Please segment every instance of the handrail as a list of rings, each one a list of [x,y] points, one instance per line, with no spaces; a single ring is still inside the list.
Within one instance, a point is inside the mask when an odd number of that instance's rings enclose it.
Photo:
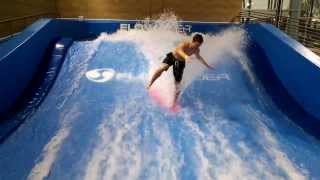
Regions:
[[[284,18],[289,18],[293,20],[317,20],[312,22],[319,23],[320,23],[320,19],[319,18],[303,17],[297,18],[293,18],[289,16],[285,16],[281,15],[283,16],[278,16]],[[273,15],[275,16],[276,14],[271,13],[267,13],[255,11],[245,11],[247,12],[241,11],[240,14],[254,14],[262,16],[268,16]]]
[[[241,23],[245,23],[264,22],[273,24],[281,30],[285,32],[301,43],[305,46],[309,48],[314,52],[320,55],[320,19],[316,18],[306,17],[293,18],[288,15],[277,15],[274,10],[266,10],[262,11],[252,10],[242,10],[238,17]],[[289,13],[290,11],[284,12]]]
[[[0,32],[0,37],[1,41],[0,42],[4,42],[3,41],[12,37],[15,36],[16,33],[22,30],[20,25],[18,28],[13,24],[18,21],[22,21],[23,27],[29,25],[30,21],[27,21],[31,19],[31,18],[48,17],[58,17],[58,13],[54,12],[40,12],[42,13],[38,13],[29,15],[21,16],[17,17],[7,18],[0,19],[0,26],[1,24],[5,24],[7,25],[4,31]]]
[[[17,17],[9,18],[0,19],[0,24],[3,23],[7,23],[9,22],[21,20],[29,18],[42,16],[47,15],[57,15],[57,13],[53,12],[42,12],[44,13],[39,13],[30,15],[22,16]]]

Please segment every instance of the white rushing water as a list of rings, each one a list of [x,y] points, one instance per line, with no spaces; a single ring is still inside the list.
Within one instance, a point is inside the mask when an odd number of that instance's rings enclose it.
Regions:
[[[209,71],[193,57],[193,61],[187,64],[183,78],[183,93],[181,97],[182,110],[175,114],[161,108],[151,100],[145,88],[146,83],[167,54],[182,41],[190,40],[192,36],[177,32],[177,18],[171,14],[164,14],[151,25],[145,22],[146,28],[142,30],[119,31],[112,34],[103,33],[95,41],[77,42],[71,47],[56,84],[48,96],[57,105],[59,128],[52,135],[42,149],[41,155],[37,158],[29,174],[29,179],[185,179],[299,179],[317,179],[320,175],[316,167],[320,165],[319,158],[319,143],[307,135],[276,108],[261,88],[249,64],[244,51],[247,41],[246,31],[235,26],[214,34],[203,34],[204,40],[200,53],[216,70]],[[173,101],[174,81],[171,67],[154,85],[165,97],[167,101]],[[45,109],[38,112],[47,115],[50,110]]]

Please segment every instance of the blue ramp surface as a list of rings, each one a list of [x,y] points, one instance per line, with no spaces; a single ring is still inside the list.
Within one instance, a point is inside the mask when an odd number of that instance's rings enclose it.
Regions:
[[[222,62],[217,64],[215,71],[205,71],[194,79],[184,91],[180,100],[182,108],[179,113],[172,113],[153,102],[145,89],[145,85],[149,67],[148,57],[138,50],[139,45],[128,41],[111,41],[98,38],[97,40],[75,42],[70,48],[54,85],[36,112],[19,127],[0,147],[0,179],[165,179],[320,179],[320,142],[306,133],[275,105],[257,78],[250,64],[250,58],[242,58],[238,56],[223,56]],[[170,68],[166,73],[171,74]]]

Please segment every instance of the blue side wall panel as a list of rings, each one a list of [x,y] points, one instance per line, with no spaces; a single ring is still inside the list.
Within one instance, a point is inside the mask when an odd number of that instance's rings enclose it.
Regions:
[[[45,61],[41,62],[39,69],[36,73],[36,77],[32,79],[31,83],[23,93],[23,99],[19,99],[13,111],[8,112],[5,119],[0,121],[0,144],[13,132],[27,119],[33,115],[41,104],[45,98],[48,92],[52,86],[59,72],[65,56],[69,47],[72,45],[73,41],[71,38],[61,38],[51,46],[47,47],[49,48],[47,56]]]
[[[316,63],[320,64],[320,58],[306,48],[271,25],[265,24],[256,24],[252,25],[248,25],[247,29],[251,39],[255,41],[263,50],[276,75],[288,92],[305,110],[318,119],[320,119],[320,98],[319,94],[320,90],[320,67],[315,64]]]
[[[15,38],[1,44],[0,49],[0,80],[1,84],[0,93],[0,114],[2,114],[9,110],[23,92],[30,82],[35,74],[40,63],[43,59],[47,48],[49,44],[61,37],[78,36],[87,33],[84,24],[76,21],[65,23],[61,27],[61,21],[44,19],[37,22],[28,28]]]

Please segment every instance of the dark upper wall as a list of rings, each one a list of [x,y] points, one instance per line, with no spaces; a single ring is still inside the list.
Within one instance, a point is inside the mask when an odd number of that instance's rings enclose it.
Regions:
[[[56,4],[54,0],[1,0],[0,13],[0,19],[17,17],[22,16],[30,15],[38,13],[49,12],[56,12]]]
[[[74,17],[83,16],[86,18],[103,18],[126,19],[141,19],[152,16],[157,15],[167,9],[174,11],[181,19],[186,20],[211,21],[229,21],[238,14],[241,8],[241,0],[193,0],[188,2],[184,0],[1,0],[0,5],[0,38],[14,33],[20,31],[40,17],[56,17],[60,15],[62,17]]]
[[[55,0],[1,0],[0,5],[0,37],[2,37],[19,31],[36,20],[40,16],[53,16],[53,17],[57,15],[57,8]]]
[[[238,14],[241,8],[241,0],[194,0],[190,1],[180,0],[89,0],[57,0],[58,11],[62,17],[74,17],[83,16],[87,18],[106,18],[129,19],[139,19],[156,15],[166,9],[172,9],[178,16],[184,20],[214,21],[229,21]]]

